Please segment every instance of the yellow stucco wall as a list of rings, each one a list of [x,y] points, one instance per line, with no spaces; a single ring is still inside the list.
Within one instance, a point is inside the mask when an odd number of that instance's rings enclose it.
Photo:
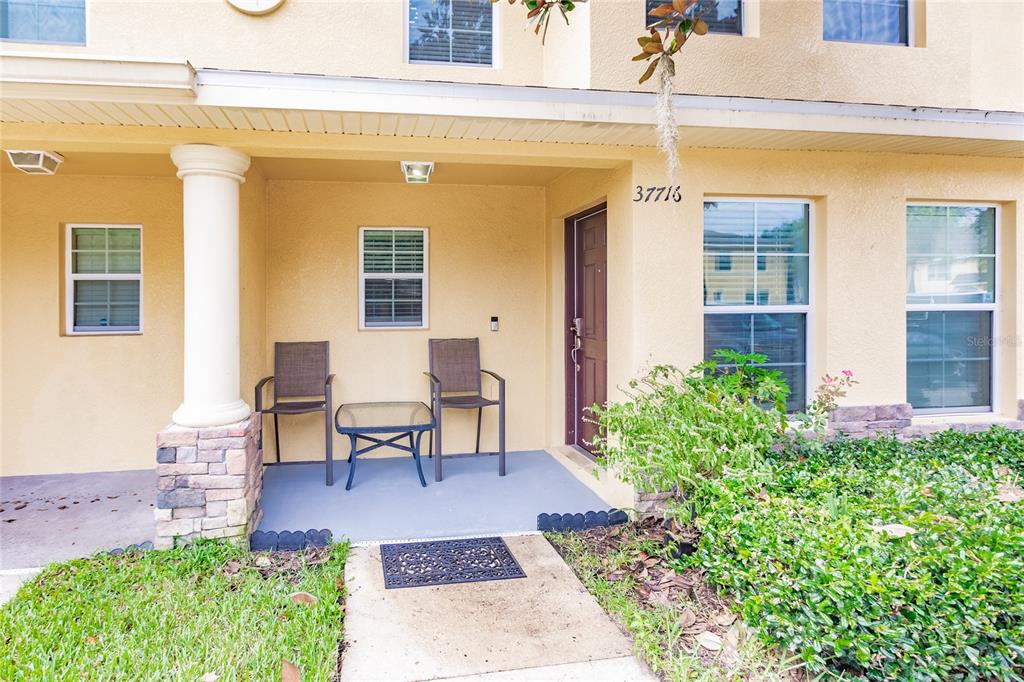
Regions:
[[[545,384],[545,274],[544,193],[540,187],[523,187],[270,181],[268,185],[268,325],[267,368],[272,367],[273,341],[330,340],[332,372],[338,374],[334,388],[335,403],[380,400],[428,400],[427,339],[434,337],[480,337],[483,367],[500,373],[507,381],[509,450],[533,449],[546,446],[543,396]],[[358,230],[360,226],[425,227],[429,228],[429,330],[358,330]],[[323,426],[316,416],[283,418],[281,427],[282,449],[286,459],[323,458]],[[445,411],[445,452],[472,452],[476,412]],[[496,409],[485,410],[482,448],[495,449]],[[349,445],[335,435],[336,455],[344,457]],[[492,314],[500,317],[500,332],[488,331]],[[271,435],[268,430],[266,456],[272,457]]]
[[[941,156],[683,149],[680,177],[682,202],[633,203],[634,185],[664,184],[664,166],[657,154],[638,151],[633,162],[608,170],[571,170],[544,187],[349,183],[263,179],[257,160],[241,191],[242,397],[251,402],[254,381],[271,370],[273,341],[330,339],[337,401],[426,398],[426,340],[433,336],[480,336],[484,363],[509,380],[509,448],[515,450],[561,444],[564,432],[564,289],[563,218],[606,200],[609,212],[609,393],[654,361],[687,366],[702,359],[702,202],[706,196],[808,198],[815,207],[812,360],[814,377],[849,367],[862,382],[849,393],[846,404],[898,403],[905,401],[905,207],[907,201],[988,201],[1001,205],[997,411],[1009,417],[1024,394],[1024,164],[1019,160]],[[31,176],[1,174],[0,307],[2,318],[0,471],[3,475],[148,467],[153,461],[153,434],[166,423],[181,398],[182,273],[181,186],[175,177]],[[145,335],[73,338],[60,336],[60,224],[81,221],[144,224]],[[358,331],[357,233],[364,226],[424,226],[430,229],[430,330]],[[314,418],[290,418],[282,429],[286,458],[315,459],[322,456],[322,430]],[[447,413],[446,452],[472,449],[473,414]],[[485,415],[484,448],[494,441],[495,414]],[[488,331],[490,315],[500,316],[501,332]],[[336,439],[336,453],[343,458],[347,445]]]
[[[198,67],[463,82],[578,87],[618,90],[653,89],[636,85],[642,67],[630,60],[645,22],[644,0],[595,0],[577,7],[568,28],[558,15],[552,19],[546,45],[525,26],[524,9],[501,2],[496,8],[495,67],[406,64],[406,0],[287,0],[277,12],[257,18],[234,11],[224,0],[175,0],[164,2],[89,0],[87,46],[62,46],[4,43],[5,49],[133,57],[187,59]],[[1024,3],[1007,0],[912,0],[913,47],[823,41],[821,0],[746,0],[745,36],[712,35],[692,39],[678,61],[677,91],[699,94],[971,108],[1020,111],[1024,106],[1024,82],[1018,77],[1023,61],[1019,40],[1024,28]]]
[[[823,40],[822,0],[743,0],[748,6],[747,36],[709,34],[688,41],[677,62],[677,92],[701,94],[1021,111],[1024,106],[1024,82],[1019,75],[1024,60],[1019,39],[1024,28],[1024,3],[995,0],[974,0],[965,3],[942,0],[910,0],[916,36],[912,46],[874,45]],[[636,90],[641,67],[621,57],[637,53],[635,35],[625,28],[643,24],[643,2],[631,0],[599,0],[591,3],[592,42],[601,48],[593,50],[591,88]],[[653,81],[640,89],[653,90]]]
[[[4,172],[0,177],[2,185],[0,300],[3,309],[0,373],[0,418],[11,427],[0,434],[0,475],[10,475],[150,468],[155,458],[154,434],[167,423],[182,397],[182,311],[183,299],[181,182],[173,177],[74,176],[36,177]],[[76,337],[63,336],[61,276],[64,260],[60,247],[62,225],[75,222],[143,224],[143,335]],[[250,388],[265,367],[265,201],[263,180],[256,170],[241,189],[240,228],[242,383]]]
[[[3,267],[3,419],[8,428],[4,429],[0,473],[7,475],[145,468],[152,466],[155,456],[154,433],[166,424],[182,397],[182,214],[180,181],[172,178],[92,177],[88,176],[40,177],[4,173],[2,213]],[[62,337],[60,282],[64,259],[60,249],[62,224],[70,222],[142,223],[143,227],[143,283],[144,335]]]

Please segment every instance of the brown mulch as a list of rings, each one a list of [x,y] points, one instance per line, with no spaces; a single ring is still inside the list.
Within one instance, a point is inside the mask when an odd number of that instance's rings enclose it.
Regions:
[[[310,547],[300,551],[255,552],[248,554],[241,560],[232,560],[225,563],[221,571],[226,575],[235,575],[245,570],[255,570],[265,579],[280,577],[294,585],[300,583],[300,572],[304,567],[323,564],[330,558],[330,547],[318,548]]]
[[[675,569],[671,564],[671,542],[676,541],[697,542],[700,533],[693,528],[680,526],[676,521],[667,522],[652,517],[622,525],[576,532],[576,536],[584,541],[588,551],[599,558],[602,566],[601,577],[613,582],[629,579],[637,602],[652,609],[671,608],[678,612],[678,624],[682,633],[681,646],[696,653],[705,666],[720,666],[728,670],[737,664],[739,642],[752,634],[733,609],[736,603],[720,594],[705,581],[703,569]],[[630,563],[616,566],[621,556],[610,558],[628,548],[633,552]],[[649,553],[639,548],[640,544],[648,545]],[[556,537],[553,544],[563,556]]]

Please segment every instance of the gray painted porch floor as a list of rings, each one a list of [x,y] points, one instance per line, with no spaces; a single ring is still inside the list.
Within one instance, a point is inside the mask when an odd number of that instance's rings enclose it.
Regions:
[[[440,483],[433,481],[433,460],[422,459],[427,488],[420,486],[411,457],[359,459],[352,490],[344,490],[350,465],[343,460],[334,462],[335,485],[326,487],[324,463],[273,465],[265,469],[262,500],[264,516],[258,529],[279,531],[330,528],[336,540],[345,537],[354,542],[513,533],[535,531],[538,513],[564,513],[606,509],[610,506],[545,451],[526,451],[507,454],[507,476],[498,477],[496,456],[445,456],[444,478]]]

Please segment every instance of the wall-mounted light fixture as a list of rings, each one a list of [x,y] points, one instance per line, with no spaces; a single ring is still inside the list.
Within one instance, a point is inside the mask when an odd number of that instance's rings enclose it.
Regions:
[[[430,161],[402,161],[401,166],[406,182],[412,184],[425,184],[429,182],[429,179],[434,169],[434,162]]]
[[[60,165],[64,160],[63,156],[55,152],[47,151],[17,150],[5,150],[10,162],[16,169],[29,174],[39,174],[54,175]]]

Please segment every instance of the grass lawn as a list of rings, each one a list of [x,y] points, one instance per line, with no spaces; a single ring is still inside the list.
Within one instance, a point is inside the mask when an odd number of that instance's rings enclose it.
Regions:
[[[675,682],[783,682],[807,679],[798,660],[783,660],[764,646],[732,611],[732,604],[706,585],[699,571],[676,572],[664,556],[663,529],[649,520],[618,527],[592,529],[584,532],[550,533],[547,537],[602,606],[634,639],[636,653],[662,678]]]
[[[302,553],[252,554],[243,549],[216,543],[198,543],[190,547],[117,556],[102,555],[49,566],[0,610],[0,679],[12,682],[19,680],[199,680],[211,673],[219,680],[280,680],[283,660],[293,662],[305,681],[332,679],[337,669],[344,613],[344,566],[348,550],[347,543]],[[295,592],[307,592],[316,599],[291,598]]]

